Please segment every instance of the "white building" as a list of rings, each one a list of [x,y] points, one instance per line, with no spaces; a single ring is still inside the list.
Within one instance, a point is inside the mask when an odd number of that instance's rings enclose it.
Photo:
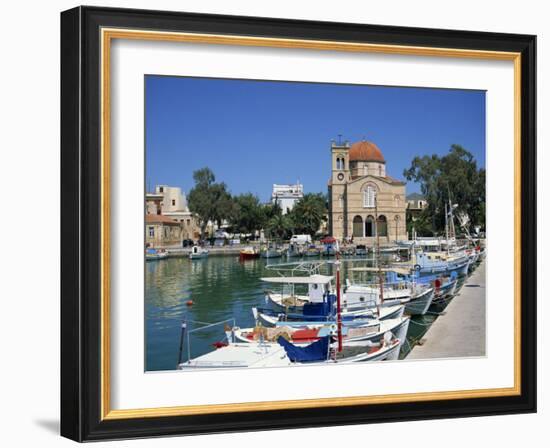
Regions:
[[[178,187],[173,187],[166,185],[157,185],[155,188],[155,193],[148,193],[146,196],[146,214],[156,214],[168,217],[181,224],[183,229],[182,238],[196,239],[198,234],[198,227],[197,220],[189,210],[185,193]]]
[[[296,183],[298,184],[291,185],[273,184],[272,197],[272,203],[276,203],[281,207],[283,215],[292,210],[296,202],[300,200],[304,196],[302,184]]]
[[[168,215],[172,212],[177,212],[188,211],[187,200],[185,195],[179,187],[173,187],[166,185],[157,185],[155,188],[155,193],[158,195],[162,195],[163,199],[161,206],[162,206],[162,215]]]

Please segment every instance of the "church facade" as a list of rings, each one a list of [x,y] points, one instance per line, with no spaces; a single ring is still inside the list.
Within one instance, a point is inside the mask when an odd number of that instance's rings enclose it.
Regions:
[[[381,244],[407,239],[406,224],[406,183],[389,176],[386,171],[386,162],[380,149],[373,142],[361,141],[351,145],[347,142],[331,144],[332,174],[328,186],[329,208],[329,233],[338,240],[350,240],[353,236],[353,242],[357,244],[374,245],[378,233]]]

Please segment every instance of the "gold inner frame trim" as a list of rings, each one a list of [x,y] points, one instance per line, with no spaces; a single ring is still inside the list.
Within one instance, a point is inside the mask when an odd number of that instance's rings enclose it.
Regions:
[[[101,28],[101,212],[101,283],[101,416],[101,420],[176,416],[253,411],[294,409],[407,402],[511,396],[521,394],[521,243],[521,53],[447,48],[293,39],[151,31],[128,29]],[[115,410],[110,408],[111,395],[110,384],[111,373],[110,364],[110,178],[110,125],[110,49],[112,39],[121,39],[246,46],[366,53],[376,53],[401,55],[463,58],[513,61],[514,67],[514,278],[514,387],[504,388],[414,393],[313,399],[254,402]]]

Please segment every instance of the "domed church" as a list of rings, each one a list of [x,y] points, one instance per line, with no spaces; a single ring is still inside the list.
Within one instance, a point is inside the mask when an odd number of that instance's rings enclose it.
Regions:
[[[352,236],[354,243],[374,245],[378,231],[381,244],[407,239],[406,224],[406,184],[389,176],[386,170],[386,162],[382,153],[375,143],[362,140],[351,145],[347,142],[341,143],[333,142],[331,146],[332,166],[332,175],[328,185],[329,207],[329,233],[338,240],[349,240]]]

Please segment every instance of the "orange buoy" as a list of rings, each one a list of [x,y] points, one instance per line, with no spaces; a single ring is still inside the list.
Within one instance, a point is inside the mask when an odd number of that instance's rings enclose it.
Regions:
[[[194,304],[193,300],[188,300],[186,303],[187,306],[192,306]]]

